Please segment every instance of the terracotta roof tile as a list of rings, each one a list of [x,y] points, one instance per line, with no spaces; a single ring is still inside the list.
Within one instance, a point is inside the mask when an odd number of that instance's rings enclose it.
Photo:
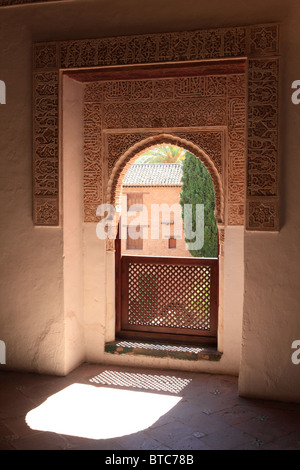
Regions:
[[[144,163],[142,164],[133,164],[127,172],[123,180],[123,187],[134,186],[181,186],[182,172],[182,163]]]

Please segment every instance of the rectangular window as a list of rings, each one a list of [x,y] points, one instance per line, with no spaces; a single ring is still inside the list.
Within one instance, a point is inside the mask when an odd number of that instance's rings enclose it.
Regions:
[[[174,237],[170,237],[169,240],[169,249],[176,249],[176,239]]]
[[[129,193],[131,194],[127,194],[127,211],[131,211],[140,212],[143,210],[143,194],[141,193]],[[135,206],[134,208],[131,206]]]
[[[140,238],[134,239],[130,236],[129,229],[129,227],[127,227],[127,241],[126,246],[127,250],[143,250],[143,242],[142,235]],[[135,232],[141,232],[141,227],[139,226],[137,226],[135,230],[137,231]]]

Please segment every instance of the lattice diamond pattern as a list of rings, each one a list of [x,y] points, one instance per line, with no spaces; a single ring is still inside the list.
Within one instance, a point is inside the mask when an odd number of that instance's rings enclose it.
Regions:
[[[128,287],[129,291],[128,314],[128,324],[135,325],[180,328],[204,330],[210,330],[211,270],[210,266],[151,264],[129,263]]]

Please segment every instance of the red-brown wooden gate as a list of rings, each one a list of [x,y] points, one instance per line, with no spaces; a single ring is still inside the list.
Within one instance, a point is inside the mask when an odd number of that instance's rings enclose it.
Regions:
[[[122,338],[132,338],[159,340],[170,340],[178,342],[209,343],[216,343],[218,310],[218,259],[180,258],[173,258],[134,256],[123,255],[116,270],[117,337]]]

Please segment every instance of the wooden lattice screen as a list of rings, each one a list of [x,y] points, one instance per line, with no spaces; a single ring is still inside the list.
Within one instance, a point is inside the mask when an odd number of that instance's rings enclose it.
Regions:
[[[218,259],[172,258],[162,258],[131,256],[122,256],[121,334],[125,335],[130,332],[131,338],[133,332],[143,337],[149,335],[153,336],[162,334],[169,338],[179,335],[189,339],[205,337],[215,339],[217,331],[218,287]]]

